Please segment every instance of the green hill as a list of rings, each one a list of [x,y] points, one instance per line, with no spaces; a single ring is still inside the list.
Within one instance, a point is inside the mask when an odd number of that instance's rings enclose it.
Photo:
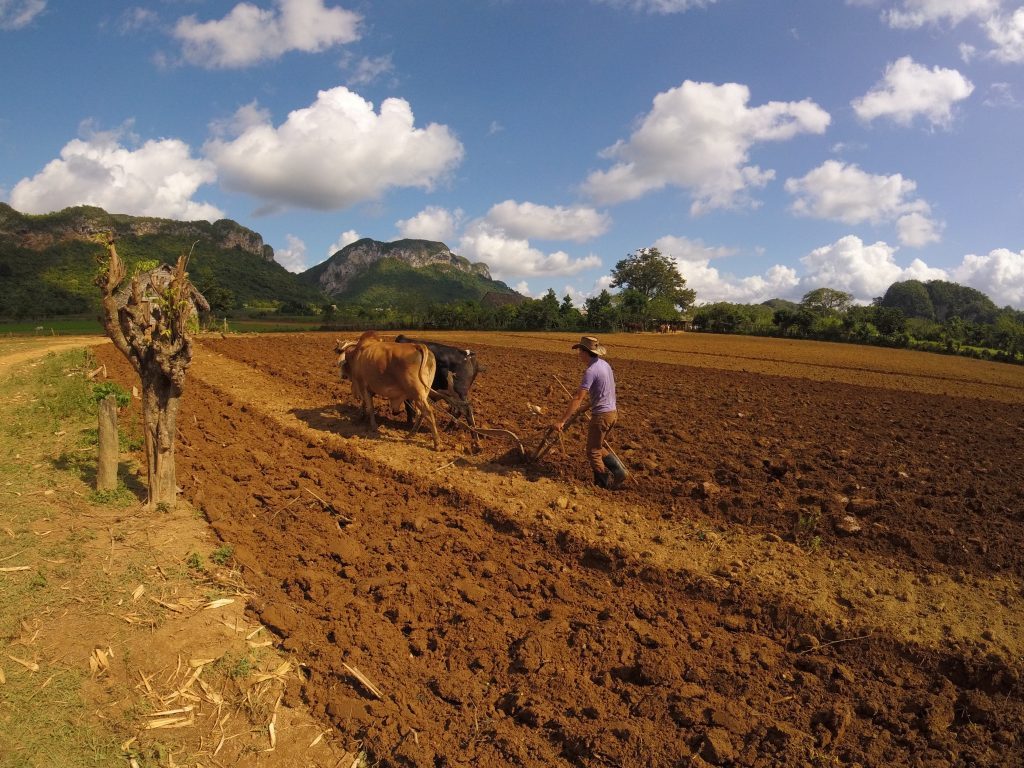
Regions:
[[[97,207],[82,206],[42,215],[25,215],[0,202],[0,317],[15,318],[89,313],[98,309],[99,292],[92,282],[97,269],[97,257],[105,256],[105,249],[93,238],[107,232],[113,233],[119,253],[130,272],[138,262],[175,263],[180,253],[192,253],[188,267],[191,280],[219,312],[254,307],[274,307],[295,312],[323,304],[327,299],[322,292],[300,280],[273,260],[273,249],[263,243],[261,236],[230,220],[185,222],[108,213]]]
[[[408,239],[387,243],[365,238],[346,246],[326,261],[301,274],[300,279],[323,290],[339,304],[349,304],[372,309],[417,310],[436,303],[444,304],[460,301],[481,301],[485,295],[506,295],[522,300],[521,296],[502,282],[493,280],[486,265],[482,263],[473,263],[455,254],[442,242]]]

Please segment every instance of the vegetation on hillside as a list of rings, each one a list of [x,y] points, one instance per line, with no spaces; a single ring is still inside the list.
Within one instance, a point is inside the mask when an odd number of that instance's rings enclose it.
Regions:
[[[926,282],[908,281],[893,284],[883,297],[876,298],[869,306],[854,305],[851,294],[831,288],[819,288],[805,294],[800,303],[779,302],[750,305],[719,302],[702,305],[693,310],[692,321],[694,329],[709,332],[781,336],[901,347],[1013,361],[1024,359],[1024,313],[1009,307],[1000,309],[984,294],[974,289],[945,281],[934,280]]]

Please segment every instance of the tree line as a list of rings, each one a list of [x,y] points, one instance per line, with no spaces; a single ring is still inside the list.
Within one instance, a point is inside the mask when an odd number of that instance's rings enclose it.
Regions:
[[[943,280],[896,282],[868,305],[857,305],[850,293],[827,286],[808,291],[798,303],[777,298],[758,304],[718,302],[695,305],[696,293],[688,287],[675,262],[655,248],[643,248],[627,256],[612,268],[610,287],[621,289],[614,294],[605,289],[578,308],[568,294],[560,300],[552,289],[541,298],[495,307],[476,301],[429,305],[418,311],[406,312],[357,306],[325,308],[325,324],[331,327],[366,328],[413,328],[454,330],[589,331],[606,332],[655,330],[668,324],[700,332],[774,336],[868,344],[956,354],[1014,362],[1024,362],[1024,312],[1008,307],[1000,308],[978,290]]]

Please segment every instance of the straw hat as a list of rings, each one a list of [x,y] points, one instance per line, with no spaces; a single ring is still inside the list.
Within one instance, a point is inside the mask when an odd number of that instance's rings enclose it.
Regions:
[[[573,345],[571,349],[583,349],[598,356],[603,356],[607,354],[606,348],[598,342],[597,338],[592,336],[582,336],[579,343]]]

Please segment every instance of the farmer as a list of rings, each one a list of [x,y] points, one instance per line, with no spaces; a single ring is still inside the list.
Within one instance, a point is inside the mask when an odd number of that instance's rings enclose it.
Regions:
[[[585,368],[579,388],[563,414],[562,419],[553,426],[561,433],[566,423],[581,407],[589,394],[591,410],[591,417],[587,441],[587,454],[593,473],[594,483],[603,488],[616,488],[627,478],[625,469],[615,456],[605,449],[606,438],[617,419],[615,382],[612,368],[603,357],[607,354],[606,348],[594,336],[584,336],[571,348],[577,351],[578,360]]]

